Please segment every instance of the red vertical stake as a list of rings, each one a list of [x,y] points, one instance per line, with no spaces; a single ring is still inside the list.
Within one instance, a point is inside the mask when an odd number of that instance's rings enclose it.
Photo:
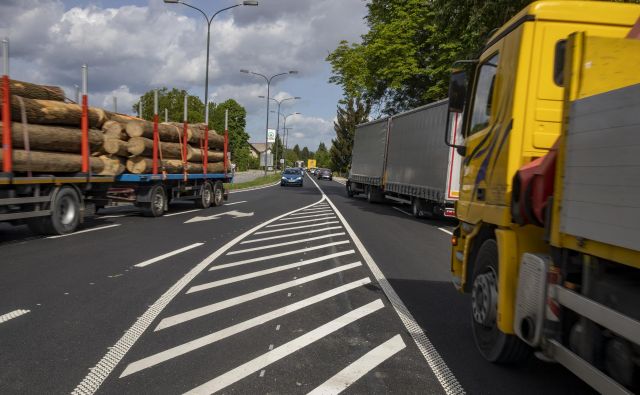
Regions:
[[[88,98],[86,94],[83,94],[82,99],[82,109],[81,128],[82,134],[81,141],[82,169],[82,173],[89,174],[89,156],[88,127],[89,126],[88,119]]]
[[[223,159],[223,165],[224,173],[226,176],[227,172],[227,168],[228,162],[227,164],[228,150],[228,129],[225,128],[224,137]]]
[[[2,78],[2,113],[3,131],[2,148],[3,162],[2,169],[4,173],[12,173],[12,147],[11,130],[10,91],[9,76],[5,74]]]
[[[204,145],[203,166],[203,174],[207,175],[208,157],[208,140],[209,132],[208,125],[206,125],[205,128]]]
[[[187,153],[188,133],[188,125],[187,121],[184,121],[183,134],[183,140],[182,138],[183,144],[182,148],[183,150],[183,161],[187,163]]]
[[[158,113],[154,114],[153,135],[153,149],[152,172],[154,175],[158,174],[158,149],[159,144],[158,125]]]

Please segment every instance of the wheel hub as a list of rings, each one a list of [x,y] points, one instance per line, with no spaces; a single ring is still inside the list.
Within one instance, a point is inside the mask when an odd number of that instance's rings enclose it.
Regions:
[[[478,276],[477,276],[473,284],[472,297],[472,311],[474,319],[479,325],[492,326],[496,319],[497,313],[497,295],[498,297],[496,276],[492,269]]]
[[[72,201],[70,197],[66,196],[60,201],[60,222],[65,225],[71,224],[74,220],[76,216],[76,208]]]

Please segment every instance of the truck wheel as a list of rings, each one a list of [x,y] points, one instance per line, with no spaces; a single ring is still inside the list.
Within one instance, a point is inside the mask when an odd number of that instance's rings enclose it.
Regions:
[[[213,189],[210,182],[207,181],[202,185],[200,197],[195,200],[196,207],[203,209],[209,208],[211,206],[213,198]]]
[[[42,233],[55,235],[59,235],[71,233],[75,230],[80,222],[80,199],[76,191],[70,187],[62,187],[55,196],[50,205],[51,215],[41,219],[41,225],[35,227],[41,229]]]
[[[422,212],[422,208],[420,202],[418,198],[414,198],[412,201],[412,212],[413,216],[417,218],[421,218],[423,214]]]
[[[217,207],[217,206],[221,206],[224,202],[224,190],[222,182],[218,181],[216,181],[213,188],[213,205]]]
[[[519,362],[527,358],[530,353],[530,349],[527,345],[514,335],[508,335],[500,331],[497,325],[498,283],[499,274],[498,269],[498,252],[496,240],[490,239],[482,243],[475,261],[472,288],[472,327],[475,343],[482,356],[487,360],[494,363],[508,364]]]
[[[158,217],[163,215],[165,210],[166,202],[166,197],[164,189],[160,185],[156,185],[151,188],[150,194],[150,202],[146,203],[142,211],[143,216],[152,217]]]
[[[366,188],[367,194],[367,201],[370,203],[374,203],[375,201],[374,193],[373,193],[372,189],[374,189],[370,186],[367,186],[367,190]]]
[[[351,183],[347,182],[346,187],[347,195],[350,199],[351,198],[355,195],[351,187]]]

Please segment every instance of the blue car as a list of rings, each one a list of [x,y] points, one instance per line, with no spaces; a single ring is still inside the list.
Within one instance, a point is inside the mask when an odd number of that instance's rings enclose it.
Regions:
[[[303,185],[303,174],[300,170],[292,168],[288,168],[283,171],[281,179],[281,186],[296,185],[302,187]]]

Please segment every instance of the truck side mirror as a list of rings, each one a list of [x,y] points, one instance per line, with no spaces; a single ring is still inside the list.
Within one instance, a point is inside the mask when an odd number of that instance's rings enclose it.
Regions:
[[[467,72],[463,70],[456,70],[451,74],[449,88],[449,112],[458,113],[462,113],[464,110],[467,94],[467,89],[468,79]]]

